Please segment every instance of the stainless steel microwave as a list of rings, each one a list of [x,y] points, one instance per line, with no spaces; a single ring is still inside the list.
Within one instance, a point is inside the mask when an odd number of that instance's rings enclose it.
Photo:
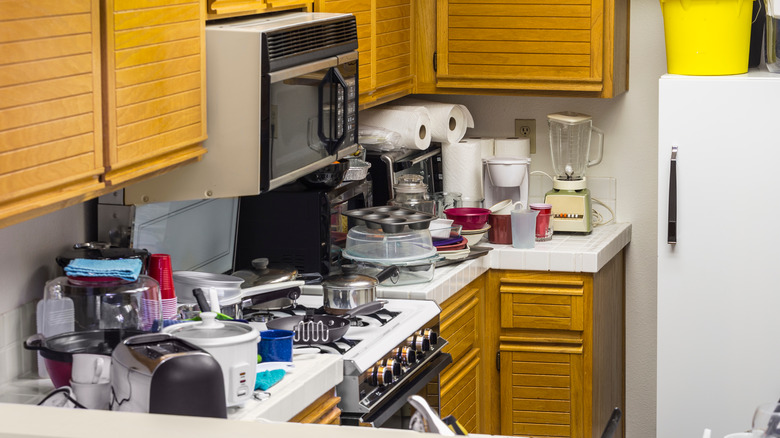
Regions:
[[[129,187],[125,190],[125,203],[133,204],[255,195],[279,187],[357,151],[358,62],[356,21],[352,14],[293,12],[213,22],[206,26],[207,88],[207,151],[202,160]]]

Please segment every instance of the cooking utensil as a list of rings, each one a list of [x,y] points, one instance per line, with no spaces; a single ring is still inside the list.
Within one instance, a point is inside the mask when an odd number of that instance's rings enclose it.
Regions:
[[[370,276],[358,273],[358,267],[352,264],[346,264],[341,267],[343,274],[330,276],[322,282],[323,294],[323,305],[326,312],[333,314],[345,314],[347,311],[375,301],[376,297],[376,286],[383,281],[399,274],[399,268],[395,266],[389,266],[385,268],[375,276]]]
[[[216,321],[217,314],[213,312],[202,312],[200,316],[202,321],[176,324],[165,328],[163,332],[185,340],[203,349],[213,356],[222,368],[227,406],[237,406],[249,399],[254,389],[256,375],[255,368],[257,361],[257,346],[259,339],[259,332],[247,323],[232,321]]]
[[[256,258],[251,261],[252,269],[235,271],[232,275],[245,280],[241,287],[246,297],[246,289],[264,285],[284,283],[298,279],[298,270],[293,266],[289,265],[278,265],[270,266],[268,258]],[[275,310],[288,307],[293,304],[293,300],[286,297],[282,297],[254,306],[259,310]]]
[[[465,261],[475,259],[483,256],[493,249],[492,247],[470,247],[470,251],[469,255],[462,259],[452,260],[447,259],[436,261],[436,267],[438,268],[451,265],[458,264]]]
[[[178,303],[195,303],[196,299],[192,294],[193,289],[197,288],[210,289],[216,289],[218,293],[218,299],[221,305],[228,305],[240,302],[242,294],[240,286],[245,280],[234,276],[194,271],[174,271],[172,275],[177,296]]]
[[[477,230],[483,228],[487,222],[490,211],[490,209],[470,207],[463,207],[459,208],[454,208],[446,209],[444,212],[448,219],[452,219],[456,225],[462,225],[464,231],[471,230]]]
[[[313,315],[313,309],[309,309],[306,315],[299,315],[274,319],[266,323],[267,328],[277,330],[288,330],[294,332],[294,342],[300,344],[313,344],[334,342],[342,338],[350,326],[349,317],[374,313],[383,308],[386,301],[373,301],[346,311],[343,316],[323,315]]]
[[[622,415],[621,408],[615,407],[609,419],[601,436],[601,438],[612,438],[615,432],[620,419]]]
[[[142,331],[130,330],[109,329],[107,330],[96,330],[64,333],[47,338],[40,333],[30,336],[23,344],[24,349],[39,351],[44,360],[47,371],[55,387],[67,386],[71,379],[73,355],[80,353],[96,354],[110,356],[114,348],[125,338],[143,333]]]
[[[380,282],[380,286],[399,286],[403,285],[424,283],[433,279],[436,263],[442,256],[438,252],[432,256],[407,262],[391,263],[351,260],[351,263],[357,265],[359,273],[374,277],[381,271],[389,266],[396,266],[399,270],[399,274],[390,278]],[[350,256],[345,256],[347,260]]]

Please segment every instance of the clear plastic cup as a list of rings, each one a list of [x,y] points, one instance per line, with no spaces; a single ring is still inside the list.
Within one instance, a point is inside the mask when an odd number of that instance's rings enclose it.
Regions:
[[[512,244],[514,248],[523,249],[531,249],[535,247],[535,241],[536,219],[539,212],[537,210],[524,209],[520,210],[513,210],[511,214]]]

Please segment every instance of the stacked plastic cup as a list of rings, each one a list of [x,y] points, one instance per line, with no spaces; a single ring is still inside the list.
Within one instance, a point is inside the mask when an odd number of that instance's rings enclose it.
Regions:
[[[160,285],[160,289],[162,314],[164,320],[173,320],[177,319],[177,301],[174,288],[170,255],[166,254],[151,254],[149,262],[149,275],[153,278],[157,280]]]

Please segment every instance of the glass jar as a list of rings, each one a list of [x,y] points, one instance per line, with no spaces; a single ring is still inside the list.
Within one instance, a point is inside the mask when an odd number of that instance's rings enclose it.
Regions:
[[[435,210],[435,201],[429,198],[427,185],[423,183],[423,176],[415,174],[406,174],[398,176],[397,181],[393,188],[395,195],[393,199],[388,202],[388,205],[403,207],[430,214],[434,214]]]

